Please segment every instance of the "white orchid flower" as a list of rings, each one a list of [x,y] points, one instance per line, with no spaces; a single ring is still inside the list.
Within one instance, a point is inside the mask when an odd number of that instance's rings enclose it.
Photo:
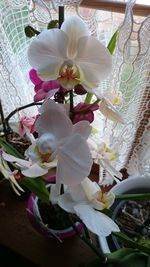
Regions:
[[[114,194],[110,193],[103,193],[97,183],[91,181],[87,178],[85,178],[79,185],[72,187],[68,187],[68,188],[65,193],[59,196],[58,199],[58,203],[61,208],[70,213],[73,213],[80,217],[81,219],[88,229],[97,235],[102,236],[107,236],[111,234],[111,232],[116,232],[120,231],[118,227],[113,221],[113,220],[100,211],[106,208],[109,208],[113,203],[115,198]]]
[[[40,155],[38,161],[38,157],[35,152],[34,154],[34,149],[33,150],[33,157],[29,158],[31,159],[25,160],[21,159],[11,155],[4,152],[2,154],[3,159],[4,159],[9,162],[14,162],[18,168],[19,167],[21,169],[21,173],[25,176],[35,178],[39,176],[41,176],[47,173],[47,168],[45,168],[40,160]],[[51,168],[55,167],[56,165],[56,163],[54,162],[51,163]],[[35,146],[31,145],[31,148],[35,148],[33,147]],[[28,148],[29,150],[31,149],[29,148]]]
[[[80,183],[84,179],[85,175],[89,175],[91,168],[92,164],[92,160],[90,151],[88,146],[86,140],[89,136],[91,132],[91,128],[90,124],[86,121],[81,121],[73,126],[69,117],[65,115],[64,111],[61,106],[57,105],[54,101],[49,99],[43,105],[43,111],[41,115],[38,119],[35,127],[39,137],[37,143],[39,152],[42,154],[49,154],[52,161],[55,157],[57,160],[57,167],[56,180],[60,180],[62,184],[73,185]]]
[[[102,142],[98,149],[97,155],[98,161],[100,165],[99,180],[99,184],[103,185],[103,186],[112,184],[114,180],[118,183],[120,182],[120,179],[122,179],[122,174],[113,167],[113,161],[114,163],[117,159],[118,155],[118,150],[119,148],[117,144],[113,145],[115,146],[109,147],[105,144],[107,143]],[[105,175],[103,177],[102,173],[104,169],[105,171]],[[109,178],[106,174],[106,172],[109,176]]]
[[[53,101],[49,99],[43,105],[41,110],[42,112],[39,118],[37,119],[35,127],[39,137],[28,149],[25,154],[28,160],[23,160],[7,154],[3,152],[3,157],[8,161],[17,163],[20,167],[22,173],[26,176],[35,178],[33,177],[41,176],[47,173],[49,169],[57,166],[57,170],[56,177],[58,187],[60,188],[60,182],[69,185],[74,185],[79,183],[83,180],[85,176],[89,175],[91,168],[92,164],[92,160],[90,151],[88,146],[86,140],[89,136],[91,131],[91,125],[86,121],[82,121],[74,125],[72,123],[68,116],[65,114],[64,109]]]
[[[5,179],[9,180],[10,183],[15,193],[20,196],[20,194],[21,196],[20,191],[23,192],[24,192],[24,191],[17,182],[15,176],[17,175],[18,171],[16,170],[12,172],[7,163],[3,158],[2,154],[3,152],[4,151],[0,150],[0,171],[4,177]]]
[[[112,184],[114,181],[115,180],[118,184],[122,178],[122,174],[113,166],[117,159],[118,158],[119,144],[117,143],[110,147],[107,146],[105,142],[101,142],[100,144],[97,144],[93,141],[95,140],[88,140],[88,142],[90,149],[92,152],[92,156],[96,163],[97,163],[100,165],[99,174],[99,184],[104,186]],[[103,175],[103,171],[105,170],[105,175]]]
[[[99,107],[100,112],[108,119],[114,121],[114,122],[118,122],[124,124],[126,123],[125,120],[122,115],[118,112],[116,108],[111,102],[108,98],[104,97],[103,97],[100,102]]]
[[[108,50],[95,38],[89,35],[89,30],[88,32],[87,25],[77,16],[73,16],[68,19],[62,24],[61,29],[53,29],[45,30],[41,33],[34,39],[29,47],[28,54],[29,61],[32,67],[35,69],[42,80],[53,80],[57,79],[64,88],[68,89],[72,89],[75,85],[80,83],[89,91],[94,88],[98,87],[99,84],[102,79],[105,79],[110,72],[112,67],[112,63],[111,56]]]
[[[112,104],[114,106],[118,106],[122,105],[123,99],[122,93],[120,91],[116,92],[115,90],[111,90],[107,91],[104,95],[105,98],[109,100]]]

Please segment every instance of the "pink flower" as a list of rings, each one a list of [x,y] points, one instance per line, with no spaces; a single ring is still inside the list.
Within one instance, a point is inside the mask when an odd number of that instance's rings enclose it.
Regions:
[[[28,116],[24,116],[24,118],[23,116],[19,122],[19,134],[22,138],[23,137],[25,133],[33,133],[35,131],[34,127],[35,121],[37,117],[38,116],[31,116],[33,117]]]
[[[73,124],[74,124],[80,121],[85,120],[90,122],[91,123],[93,122],[94,118],[94,111],[95,111],[100,108],[99,107],[98,105],[92,106],[92,104],[82,103],[83,102],[79,103],[74,109],[74,112],[84,111],[83,112],[75,114],[73,118]]]
[[[48,96],[52,96],[59,90],[60,86],[60,85],[57,80],[46,81],[42,81],[37,74],[36,70],[35,69],[31,69],[29,73],[29,75],[30,79],[35,86],[34,89],[36,94],[35,94],[34,98],[34,102],[36,102],[40,101],[44,99]],[[50,92],[51,90],[51,94]]]

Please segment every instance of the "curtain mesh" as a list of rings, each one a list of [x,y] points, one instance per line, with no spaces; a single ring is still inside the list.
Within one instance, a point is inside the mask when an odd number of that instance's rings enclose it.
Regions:
[[[127,5],[126,13],[125,15],[102,11],[79,8],[80,1],[76,0],[60,1],[55,0],[51,1],[37,0],[0,0],[0,85],[1,83],[0,96],[2,101],[5,117],[13,110],[18,107],[32,102],[34,93],[33,86],[29,80],[28,74],[30,67],[27,58],[27,49],[31,40],[25,36],[24,30],[25,26],[30,25],[40,31],[45,28],[47,24],[50,20],[58,18],[57,10],[60,3],[65,5],[65,18],[76,13],[88,24],[91,34],[99,38],[104,45],[107,45],[112,35],[119,26],[117,45],[113,58],[113,71],[109,78],[102,82],[99,88],[102,94],[108,94],[112,91],[117,94],[121,94],[123,100],[118,108],[126,120],[127,124],[123,126],[106,121],[102,114],[98,111],[95,121],[95,127],[99,129],[98,134],[94,134],[93,138],[98,143],[102,138],[112,145],[117,141],[119,145],[119,159],[115,166],[119,169],[128,165],[129,174],[139,173],[143,173],[144,165],[147,164],[149,153],[145,151],[148,143],[149,129],[149,104],[150,98],[149,94],[150,80],[150,17],[145,19],[134,17],[132,11],[134,1],[130,1]],[[146,154],[144,161],[140,162],[142,153]],[[33,111],[30,109],[23,112],[33,114]]]

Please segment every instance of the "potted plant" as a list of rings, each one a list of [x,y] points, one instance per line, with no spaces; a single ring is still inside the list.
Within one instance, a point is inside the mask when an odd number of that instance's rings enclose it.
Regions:
[[[129,178],[114,186],[111,190],[116,196],[116,200],[112,207],[111,206],[112,216],[113,220],[119,223],[121,228],[121,231],[127,234],[134,240],[138,241],[139,239],[142,243],[142,239],[149,239],[149,232],[148,228],[149,222],[149,201],[143,197],[143,200],[138,200],[138,197],[136,195],[143,193],[150,193],[150,181],[147,176],[143,176],[133,177],[129,177]],[[121,246],[115,236],[107,239],[102,237],[98,237],[100,243],[100,247],[103,253],[109,253],[116,250],[120,248]],[[117,199],[117,195],[123,195],[119,198]],[[147,225],[144,224],[147,220]],[[132,198],[131,194],[134,194]]]
[[[90,138],[92,128],[90,124],[94,119],[94,112],[99,109],[106,118],[121,123],[126,123],[115,107],[115,101],[112,101],[105,96],[99,96],[93,88],[97,87],[100,81],[106,77],[110,72],[112,67],[111,56],[115,48],[116,34],[112,37],[107,49],[98,40],[90,36],[86,25],[80,18],[75,16],[68,19],[62,24],[60,29],[48,29],[40,33],[32,30],[31,32],[39,36],[34,38],[29,47],[28,52],[29,61],[33,69],[30,70],[30,79],[34,83],[35,95],[34,100],[35,102],[43,100],[39,113],[31,127],[26,125],[24,129],[31,143],[23,156],[4,140],[0,140],[2,149],[1,152],[1,171],[5,178],[9,179],[13,187],[16,191],[21,190],[21,184],[25,184],[28,188],[36,194],[30,197],[28,209],[32,222],[39,231],[47,232],[56,237],[54,230],[47,227],[48,221],[42,218],[40,199],[48,205],[60,207],[64,212],[77,235],[95,252],[97,257],[95,266],[122,266],[129,261],[128,254],[134,263],[140,258],[144,263],[149,259],[150,251],[146,244],[140,244],[120,232],[119,228],[115,221],[108,215],[108,210],[113,204],[116,198],[118,200],[126,199],[127,196],[114,195],[114,191],[104,192],[102,187],[96,182],[92,181],[88,178],[93,164],[93,159],[97,161],[102,169],[105,169],[105,174],[103,178],[108,178],[107,173],[113,180],[121,179],[121,173],[115,169],[112,163],[117,158],[117,151],[118,147],[116,143],[113,147],[108,147],[104,140],[98,145],[91,141]],[[98,236],[106,237],[112,234],[125,241],[128,247],[122,250],[118,249],[116,253],[105,254],[100,252],[91,241],[89,230]],[[50,185],[50,192],[49,192],[43,179],[54,166],[56,169],[56,179],[55,183]],[[76,218],[83,222],[83,233],[80,232],[75,222]],[[75,103],[74,96],[83,94],[84,102]],[[141,198],[145,197],[149,199],[150,195],[145,193],[137,196],[129,195],[132,199],[136,197]],[[16,171],[20,173],[20,178],[17,184],[16,175]],[[108,183],[109,179],[99,181],[104,184]],[[111,95],[113,100],[116,98],[115,92]],[[95,92],[94,100],[91,100]],[[57,238],[61,239],[58,234]]]

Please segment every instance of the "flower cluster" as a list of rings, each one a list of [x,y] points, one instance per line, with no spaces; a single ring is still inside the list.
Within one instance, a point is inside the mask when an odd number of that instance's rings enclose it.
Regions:
[[[68,19],[63,23],[60,29],[55,28],[42,31],[31,43],[28,50],[28,57],[32,68],[29,73],[30,80],[34,85],[35,94],[34,99],[35,103],[42,101],[38,116],[29,117],[25,116],[20,121],[19,132],[21,136],[25,135],[30,138],[31,144],[25,152],[25,160],[2,151],[1,158],[6,166],[7,162],[15,164],[17,170],[25,177],[29,177],[32,179],[48,174],[51,168],[56,168],[56,184],[51,187],[50,200],[53,204],[57,204],[67,212],[76,214],[91,231],[98,235],[107,236],[112,232],[118,232],[119,229],[115,222],[102,212],[104,209],[108,209],[112,204],[115,198],[113,194],[103,192],[99,184],[88,179],[94,159],[98,164],[108,172],[109,176],[113,179],[121,179],[121,175],[110,163],[116,159],[117,153],[113,148],[108,148],[104,141],[99,145],[93,144],[90,140],[92,128],[91,124],[94,120],[94,114],[97,109],[109,120],[117,122],[124,123],[124,120],[115,107],[120,101],[121,97],[112,93],[104,96],[99,91],[99,83],[110,74],[112,66],[112,61],[110,52],[95,38],[90,35],[87,26],[80,18],[75,16]],[[15,179],[14,186],[21,190],[14,177],[16,173],[12,172],[10,176],[2,170],[5,176],[10,178],[12,184]],[[79,95],[85,97],[81,102],[74,104]],[[100,177],[100,184],[107,184],[107,182]],[[65,192],[61,193],[62,184]],[[95,101],[91,101],[93,93]]]

